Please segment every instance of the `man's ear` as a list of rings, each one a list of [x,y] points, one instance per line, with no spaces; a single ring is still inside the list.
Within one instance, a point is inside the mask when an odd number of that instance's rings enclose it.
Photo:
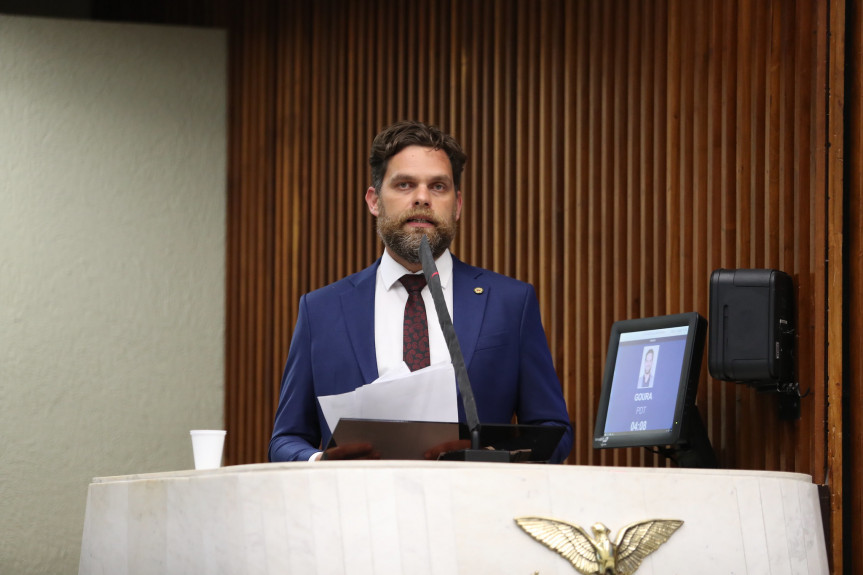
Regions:
[[[376,193],[375,188],[370,186],[367,190],[365,196],[365,200],[367,204],[369,210],[372,215],[376,217],[379,215],[379,211],[378,204],[380,199],[378,194]]]
[[[462,194],[460,188],[456,193],[456,221],[460,220],[460,216],[462,209]]]

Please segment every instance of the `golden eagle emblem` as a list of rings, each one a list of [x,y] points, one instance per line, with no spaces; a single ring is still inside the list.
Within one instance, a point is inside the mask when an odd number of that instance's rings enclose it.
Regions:
[[[637,570],[644,558],[661,546],[684,522],[679,520],[659,519],[646,520],[627,525],[620,530],[614,544],[609,537],[610,531],[603,523],[596,523],[591,527],[594,537],[590,536],[582,527],[562,521],[543,517],[517,517],[515,522],[532,537],[568,560],[578,572],[584,575],[629,575]]]

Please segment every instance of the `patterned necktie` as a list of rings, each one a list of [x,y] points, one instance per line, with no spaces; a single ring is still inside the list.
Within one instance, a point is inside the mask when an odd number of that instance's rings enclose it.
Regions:
[[[422,275],[406,274],[399,279],[409,293],[404,312],[403,337],[403,358],[408,367],[413,371],[430,365],[429,337],[426,310],[421,291],[426,286],[426,278]]]

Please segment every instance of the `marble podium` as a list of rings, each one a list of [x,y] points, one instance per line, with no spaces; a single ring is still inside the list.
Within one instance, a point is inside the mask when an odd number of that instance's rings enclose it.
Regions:
[[[576,574],[569,562],[530,537],[513,522],[518,516],[545,516],[580,525],[588,530],[597,521],[609,526],[613,538],[625,524],[652,518],[679,519],[685,522],[662,547],[645,559],[637,574],[745,573],[828,574],[827,558],[817,490],[807,475],[790,473],[469,463],[379,461],[268,464],[94,479],[89,487],[80,562],[80,574],[204,574],[208,573],[287,574],[504,574],[521,575]]]

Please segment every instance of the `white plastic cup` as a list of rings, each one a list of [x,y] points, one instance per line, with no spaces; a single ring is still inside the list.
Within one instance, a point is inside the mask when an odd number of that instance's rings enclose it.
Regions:
[[[194,460],[196,470],[209,469],[213,469],[221,467],[222,455],[226,430],[190,430],[192,440]]]

